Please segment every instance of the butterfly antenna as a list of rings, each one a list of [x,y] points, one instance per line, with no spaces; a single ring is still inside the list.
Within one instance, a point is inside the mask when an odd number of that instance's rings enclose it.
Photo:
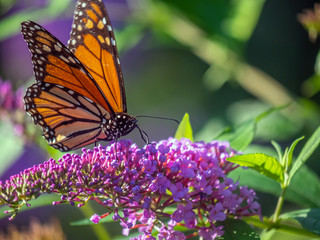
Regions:
[[[142,115],[138,115],[140,116],[136,116],[136,118],[142,117],[147,118],[160,119],[164,120],[168,120],[176,122],[177,124],[181,124],[180,123],[178,120],[171,118],[162,117],[154,116]]]
[[[149,143],[149,138],[146,132],[143,130],[137,125],[136,127],[137,127],[140,133],[141,137],[146,144],[148,145],[150,142]]]

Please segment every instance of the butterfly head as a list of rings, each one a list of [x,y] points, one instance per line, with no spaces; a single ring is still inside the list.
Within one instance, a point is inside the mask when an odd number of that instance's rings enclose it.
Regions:
[[[137,119],[134,117],[126,113],[116,113],[115,118],[105,119],[107,121],[103,121],[102,125],[102,129],[104,133],[108,136],[107,140],[115,139],[128,134],[137,126]]]

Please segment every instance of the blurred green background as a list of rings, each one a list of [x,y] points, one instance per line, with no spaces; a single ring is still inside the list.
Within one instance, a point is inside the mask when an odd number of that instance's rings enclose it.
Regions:
[[[261,151],[266,152],[271,148],[270,140],[275,140],[285,147],[297,137],[304,135],[308,137],[320,122],[320,81],[317,63],[320,40],[311,41],[307,32],[298,20],[298,14],[303,13],[305,9],[312,9],[317,1],[311,0],[200,0],[196,1],[144,0],[106,0],[105,4],[115,30],[125,82],[129,115],[147,115],[174,118],[180,120],[185,112],[189,112],[196,140],[212,141],[226,126],[238,124],[261,113],[271,107],[292,103],[288,108],[267,118],[258,125],[257,134],[254,142],[247,152]],[[0,77],[4,80],[9,80],[15,87],[28,86],[33,82],[32,67],[30,55],[19,31],[20,21],[32,20],[42,25],[66,44],[69,37],[73,13],[76,1],[66,0],[0,0]],[[87,216],[74,207],[67,205],[42,208],[19,214],[13,223],[20,227],[29,224],[32,214],[42,221],[48,221],[53,216],[58,216],[64,231],[69,239],[94,239],[92,227],[70,227],[69,222],[89,216],[96,211],[87,210]],[[28,167],[48,159],[48,155],[35,144],[28,143],[21,151],[20,157],[15,158],[7,167],[3,179]],[[139,120],[139,126],[148,133],[149,138],[154,141],[173,136],[177,125],[173,122],[146,118]],[[271,214],[277,201],[273,196],[260,193],[264,214]],[[318,154],[307,164],[316,172],[320,171]],[[140,146],[144,145],[137,130],[127,136]],[[106,225],[112,236],[120,233],[119,223]],[[6,229],[9,220],[5,219],[0,221],[1,228]],[[273,239],[295,239],[291,236],[280,236]],[[288,204],[288,208],[293,209],[297,206]],[[1,142],[7,141],[1,136]]]

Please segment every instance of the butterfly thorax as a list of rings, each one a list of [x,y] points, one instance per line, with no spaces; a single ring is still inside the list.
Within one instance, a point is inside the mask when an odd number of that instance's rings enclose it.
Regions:
[[[102,129],[105,134],[106,134],[107,138],[107,139],[104,140],[113,140],[121,137],[122,136],[129,134],[136,126],[137,121],[136,118],[129,115],[125,113],[116,113],[114,117],[108,119],[104,118],[102,122]]]

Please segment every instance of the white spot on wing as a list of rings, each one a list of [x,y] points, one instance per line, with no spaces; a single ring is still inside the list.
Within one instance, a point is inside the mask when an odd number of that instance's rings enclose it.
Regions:
[[[76,63],[73,57],[69,56],[68,58],[71,62],[75,64]]]
[[[111,42],[114,47],[116,44],[114,39],[112,38],[111,37]]]
[[[54,47],[56,51],[60,52],[61,51],[61,47],[60,47],[56,44],[54,44]]]

